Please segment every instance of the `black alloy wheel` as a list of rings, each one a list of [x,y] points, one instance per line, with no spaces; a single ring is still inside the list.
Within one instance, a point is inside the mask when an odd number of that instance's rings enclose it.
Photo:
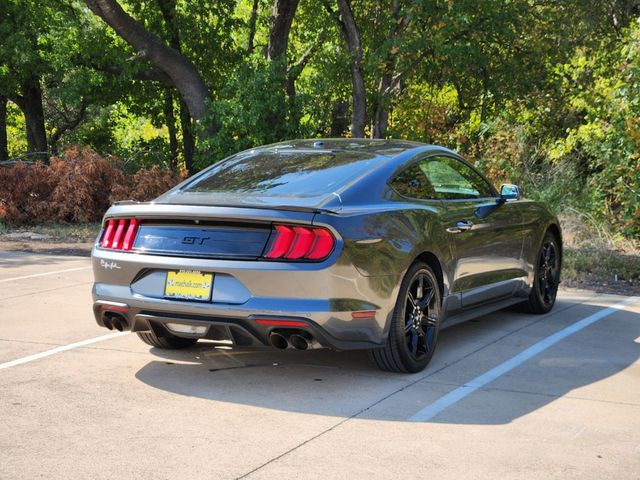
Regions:
[[[413,265],[406,274],[402,283],[394,312],[387,343],[383,348],[370,350],[370,356],[379,368],[389,371],[414,373],[423,370],[431,359],[436,347],[440,327],[441,307],[441,293],[437,279],[433,271],[427,264],[420,262]]]
[[[548,313],[554,306],[560,282],[561,264],[561,247],[555,235],[551,232],[547,232],[542,243],[536,264],[534,283],[529,296],[528,300],[519,305],[520,310],[530,313],[543,314]]]

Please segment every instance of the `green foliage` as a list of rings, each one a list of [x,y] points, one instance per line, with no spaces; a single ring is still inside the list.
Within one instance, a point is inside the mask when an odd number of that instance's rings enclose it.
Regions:
[[[547,201],[560,210],[577,209],[616,232],[640,239],[640,2],[636,0],[567,0],[560,2],[469,0],[410,0],[397,3],[392,1],[350,0],[362,42],[368,124],[372,124],[380,105],[390,113],[387,136],[440,144],[458,150],[485,172],[494,183],[519,183],[527,196]],[[293,22],[286,59],[274,63],[263,58],[271,23],[272,0],[259,0],[252,53],[247,50],[253,0],[167,0],[161,4],[173,6],[170,22],[164,17],[158,1],[142,2],[120,0],[120,4],[151,33],[182,52],[195,66],[212,93],[209,116],[193,128],[198,132],[216,131],[212,137],[196,139],[197,167],[203,167],[242,149],[297,137],[349,135],[352,87],[349,56],[337,17],[335,1],[300,2]],[[156,165],[176,168],[184,159],[185,149],[177,89],[149,77],[155,67],[87,9],[82,0],[4,0],[0,5],[0,96],[9,97],[7,124],[9,156],[21,156],[27,149],[24,118],[15,100],[25,79],[37,78],[42,91],[46,131],[52,153],[60,152],[73,143],[89,146],[104,157],[122,157],[129,173]],[[287,77],[306,58],[292,89],[285,89]],[[382,91],[384,77],[393,79],[389,88]]]
[[[285,83],[286,79],[279,65],[254,56],[242,65],[236,74],[220,92],[219,99],[213,101],[211,107],[212,115],[204,121],[216,123],[218,129],[217,134],[207,140],[201,148],[202,153],[197,165],[202,168],[229,155],[251,147],[293,138],[306,136],[308,132],[301,122],[300,95],[293,99],[287,97],[283,88],[277,88]]]

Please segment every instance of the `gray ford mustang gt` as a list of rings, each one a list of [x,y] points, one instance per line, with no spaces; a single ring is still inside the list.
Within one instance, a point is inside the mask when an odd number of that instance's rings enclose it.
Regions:
[[[93,288],[94,312],[97,323],[109,329],[132,330],[147,344],[161,348],[185,348],[202,339],[234,346],[272,346],[280,349],[297,348],[367,349],[378,367],[393,372],[418,372],[425,368],[433,355],[441,328],[512,305],[530,313],[546,313],[553,307],[559,283],[562,254],[561,232],[557,219],[542,203],[521,199],[516,185],[503,185],[500,192],[457,154],[443,147],[396,140],[325,139],[285,142],[238,153],[202,171],[149,203],[119,202],[109,209],[92,253],[95,282]]]

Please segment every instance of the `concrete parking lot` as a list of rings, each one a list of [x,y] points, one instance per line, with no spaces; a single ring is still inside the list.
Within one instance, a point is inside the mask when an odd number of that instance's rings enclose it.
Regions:
[[[0,252],[0,479],[65,478],[205,479],[266,478],[483,478],[640,479],[640,299],[563,291],[553,312],[543,317],[503,311],[443,331],[437,354],[425,372],[412,375],[387,374],[374,369],[364,352],[229,350],[205,344],[184,351],[168,352],[150,348],[132,334],[115,334],[97,327],[92,317],[90,291],[92,276],[88,258]]]

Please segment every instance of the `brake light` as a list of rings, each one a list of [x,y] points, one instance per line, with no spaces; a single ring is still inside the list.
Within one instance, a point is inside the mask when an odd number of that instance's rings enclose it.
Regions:
[[[335,238],[329,230],[321,227],[310,227],[279,225],[275,225],[273,239],[264,257],[270,259],[295,260],[321,260],[327,257],[333,249],[335,244]]]
[[[139,221],[136,219],[111,219],[108,220],[99,243],[102,248],[108,249],[128,251],[132,249],[138,231]]]
[[[276,233],[275,235],[275,239],[270,249],[264,257],[274,259],[283,257],[288,252],[295,237],[295,231],[290,227],[282,225],[276,225],[275,228]]]
[[[103,234],[101,244],[102,248],[110,248],[115,232],[115,220],[109,220]]]
[[[138,220],[132,218],[129,222],[123,242],[122,249],[127,251],[131,250],[134,241],[137,234],[138,226]]]

